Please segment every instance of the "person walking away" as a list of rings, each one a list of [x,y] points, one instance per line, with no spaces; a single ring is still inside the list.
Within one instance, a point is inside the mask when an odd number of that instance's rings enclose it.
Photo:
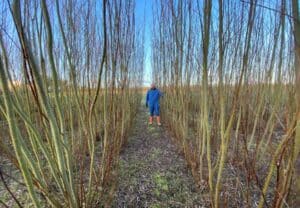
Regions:
[[[160,103],[159,105],[160,98],[162,95],[162,94],[159,89],[156,88],[155,84],[151,84],[151,86],[150,90],[148,90],[146,97],[146,107],[149,108],[150,117],[149,118],[149,124],[151,125],[153,122],[153,117],[155,116],[157,120],[157,124],[160,126],[161,126],[160,117]]]

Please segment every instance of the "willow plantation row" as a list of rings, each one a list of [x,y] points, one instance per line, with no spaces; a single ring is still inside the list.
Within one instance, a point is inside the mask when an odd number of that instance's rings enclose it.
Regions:
[[[166,93],[163,103],[164,116],[182,149],[196,180],[200,185],[207,184],[212,207],[300,207],[299,153],[300,147],[300,34],[299,0],[290,1],[282,0],[271,1],[249,0],[242,1],[220,0],[216,1],[208,0],[202,1],[180,0],[178,1],[161,1],[155,12],[153,27],[153,66],[155,81],[161,85]]]
[[[56,207],[84,207],[99,206],[109,201],[114,174],[114,170],[118,163],[118,155],[121,147],[124,142],[141,97],[137,91],[137,87],[141,86],[143,75],[143,31],[135,24],[134,7],[134,1],[90,1],[86,2],[60,1],[46,2],[46,0],[38,1],[17,1],[3,5],[6,13],[1,17],[3,26],[6,30],[1,31],[1,84],[2,94],[1,101],[2,118],[8,121],[10,139],[6,135],[1,140],[1,154],[10,159],[20,169],[33,204],[37,207],[51,206]],[[17,85],[12,82],[17,78],[21,78],[23,84]],[[11,18],[15,26],[9,25]],[[4,33],[9,32],[10,36]]]
[[[254,0],[175,0],[153,0],[151,22],[151,57],[153,80],[164,93],[161,106],[163,123],[175,137],[177,145],[182,151],[197,184],[210,199],[210,207],[299,207],[300,183],[299,151],[300,147],[300,32],[299,0],[276,0],[272,1]],[[0,83],[1,89],[0,106],[1,110],[0,157],[10,161],[20,172],[29,198],[18,195],[6,187],[16,206],[53,207],[110,207],[117,187],[117,180],[120,152],[127,139],[142,98],[145,60],[146,17],[137,16],[135,0],[92,0],[86,1],[64,0],[12,0],[0,3]],[[9,206],[1,198],[0,205]],[[4,172],[0,163],[0,176]]]

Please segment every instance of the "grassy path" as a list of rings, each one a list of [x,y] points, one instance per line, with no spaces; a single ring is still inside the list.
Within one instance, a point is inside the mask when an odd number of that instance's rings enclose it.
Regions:
[[[201,194],[196,187],[191,174],[186,165],[184,158],[180,155],[175,146],[171,141],[163,127],[159,127],[155,122],[153,125],[148,125],[147,119],[148,115],[146,107],[141,106],[140,110],[136,118],[135,125],[127,144],[121,154],[118,183],[119,181],[119,187],[116,193],[114,207],[190,207],[206,207],[201,199]]]

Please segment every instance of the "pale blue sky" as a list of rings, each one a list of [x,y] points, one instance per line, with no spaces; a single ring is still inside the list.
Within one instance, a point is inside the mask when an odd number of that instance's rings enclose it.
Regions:
[[[151,32],[152,18],[152,8],[154,0],[136,0],[136,20],[137,26],[141,27],[144,26],[145,28],[145,40],[144,44],[145,54],[145,64],[144,81],[144,85],[146,86],[150,85],[152,79],[151,58],[151,38],[152,30]],[[6,22],[5,35],[9,34],[12,38],[16,35],[15,30],[13,26],[13,24],[8,24],[7,22],[13,23],[12,22],[12,21],[10,13],[7,6],[7,2],[2,2],[4,1],[0,0],[0,9],[1,13],[5,16],[5,19],[1,18],[1,20]],[[144,19],[145,17],[145,21],[144,23]],[[2,26],[1,29],[3,29]],[[101,5],[100,3],[99,6]]]
[[[151,32],[152,16],[153,18],[152,12],[153,0],[136,0],[136,19],[138,24],[143,24],[144,18],[145,16],[145,63],[144,82],[144,86],[147,86],[151,84],[152,78],[151,57],[151,38],[152,30]]]
[[[153,11],[153,7],[156,7],[157,0],[136,0],[136,22],[139,27],[144,26],[145,28],[145,37],[144,48],[145,56],[144,86],[149,86],[152,81],[152,73],[151,58],[151,54],[152,42],[151,44],[152,36]],[[4,32],[5,38],[8,34],[10,35],[9,39],[15,37],[14,29],[13,24],[8,23],[12,23],[11,16],[8,10],[6,1],[0,0],[0,11],[3,15],[1,20],[6,22],[7,26]],[[276,9],[275,2],[277,2],[280,0],[266,0],[262,1],[265,6]],[[214,0],[213,8],[217,9],[217,4]],[[3,2],[5,5],[7,6],[3,6]],[[0,27],[1,23],[0,21]],[[267,11],[269,10],[264,10]],[[145,18],[145,23],[144,21]]]

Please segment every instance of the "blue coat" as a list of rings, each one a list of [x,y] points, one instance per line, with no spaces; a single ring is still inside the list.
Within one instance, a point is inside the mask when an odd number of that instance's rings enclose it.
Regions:
[[[148,90],[146,98],[146,105],[147,103],[149,107],[155,106],[159,106],[159,102],[160,98],[162,95],[162,93],[156,88]]]

